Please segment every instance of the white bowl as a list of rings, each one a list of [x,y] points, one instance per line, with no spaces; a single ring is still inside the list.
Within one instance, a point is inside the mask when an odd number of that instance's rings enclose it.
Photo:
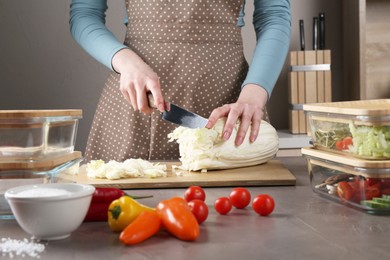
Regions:
[[[9,204],[14,215],[17,221],[24,231],[34,236],[34,238],[42,240],[55,240],[69,237],[71,233],[79,227],[83,221],[85,217],[91,202],[92,196],[95,190],[94,186],[74,183],[50,183],[48,184],[26,185],[13,188],[7,190],[4,195]]]

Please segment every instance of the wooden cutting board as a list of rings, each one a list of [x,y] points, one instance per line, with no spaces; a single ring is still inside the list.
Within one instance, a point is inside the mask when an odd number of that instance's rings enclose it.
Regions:
[[[123,189],[165,188],[170,188],[187,187],[192,185],[196,185],[204,187],[241,186],[268,186],[291,185],[295,185],[296,179],[294,175],[278,160],[272,160],[267,163],[260,165],[233,169],[208,171],[207,173],[191,172],[175,169],[172,172],[172,165],[177,165],[180,163],[170,162],[161,162],[161,164],[167,164],[168,177],[150,178],[129,178],[116,180],[100,179],[93,179],[87,177],[84,164],[80,168],[78,175],[59,174],[59,181],[69,182],[68,181],[85,184],[90,184],[96,187],[113,187]]]

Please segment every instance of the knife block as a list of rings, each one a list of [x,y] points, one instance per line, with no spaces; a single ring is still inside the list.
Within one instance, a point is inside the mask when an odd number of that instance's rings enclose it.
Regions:
[[[313,50],[311,51],[291,51],[289,54],[288,92],[289,104],[289,129],[292,134],[306,134],[310,135],[310,130],[303,108],[303,104],[328,102],[332,101],[331,63],[331,50]]]

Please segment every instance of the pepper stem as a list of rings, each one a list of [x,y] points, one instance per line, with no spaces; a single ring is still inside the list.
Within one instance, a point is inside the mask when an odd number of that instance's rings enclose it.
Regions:
[[[110,211],[114,219],[118,219],[122,211],[120,206],[114,206],[113,209],[111,209],[110,208],[109,213]]]

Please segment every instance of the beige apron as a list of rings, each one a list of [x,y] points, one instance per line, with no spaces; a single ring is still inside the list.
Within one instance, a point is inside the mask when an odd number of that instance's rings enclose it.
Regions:
[[[237,18],[243,1],[219,0],[157,0],[153,1],[141,0],[126,0],[126,4],[129,21],[126,34],[125,43],[134,51],[158,74],[164,97],[173,103],[195,112],[207,118],[214,108],[236,101],[249,67],[244,57],[241,32],[237,24]],[[140,158],[150,160],[170,160],[179,158],[178,144],[174,142],[168,142],[168,134],[178,126],[161,120],[159,112],[155,111],[150,117],[139,112],[135,112],[119,91],[119,75],[112,73],[109,77],[102,92],[89,136],[85,157],[87,161],[95,159],[124,161],[129,158]]]

